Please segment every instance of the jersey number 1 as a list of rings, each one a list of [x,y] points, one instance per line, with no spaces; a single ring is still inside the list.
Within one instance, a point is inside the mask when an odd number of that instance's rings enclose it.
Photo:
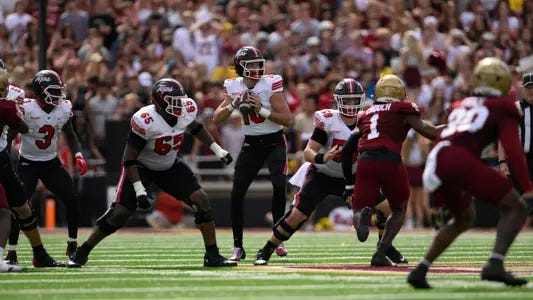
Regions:
[[[41,140],[36,140],[35,142],[36,146],[40,149],[44,149],[48,148],[51,144],[51,142],[55,132],[55,128],[53,126],[49,125],[45,125],[40,128],[38,132],[44,134],[44,138]]]
[[[367,137],[367,140],[378,138],[380,134],[379,133],[377,129],[377,124],[379,117],[379,116],[377,113],[370,118],[371,123],[370,126],[370,132]]]

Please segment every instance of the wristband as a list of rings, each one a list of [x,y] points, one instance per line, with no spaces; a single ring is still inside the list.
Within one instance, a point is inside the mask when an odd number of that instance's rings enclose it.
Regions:
[[[210,149],[214,152],[217,157],[221,157],[225,154],[223,152],[224,150],[215,142],[214,142],[210,145]]]
[[[141,181],[137,181],[133,183],[133,187],[135,191],[136,195],[136,196],[143,195],[147,195],[146,190]]]
[[[75,158],[81,158],[79,157],[83,158],[83,156],[81,152],[77,152],[76,154],[75,152]]]
[[[507,163],[507,159],[503,159],[505,160],[499,160],[498,164],[499,162],[499,164],[506,163]]]
[[[258,114],[266,119],[271,115],[271,111],[263,107],[261,107],[261,108],[258,113],[260,113]]]
[[[322,164],[326,163],[324,161],[324,153],[319,153],[315,155],[314,159],[316,164]]]
[[[354,189],[354,185],[346,185],[345,188],[345,190],[353,190]]]

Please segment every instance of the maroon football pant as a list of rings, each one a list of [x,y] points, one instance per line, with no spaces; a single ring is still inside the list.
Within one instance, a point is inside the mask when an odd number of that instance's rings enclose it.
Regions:
[[[354,196],[353,205],[353,210],[359,210],[365,207],[374,207],[377,203],[377,201],[380,190],[389,202],[391,208],[401,209],[405,208],[410,195],[409,182],[406,169],[402,163],[376,160],[360,160],[357,164]]]
[[[511,180],[503,176],[497,171],[493,169],[462,147],[452,146],[448,146],[441,149],[437,156],[437,161],[436,174],[443,183],[431,194],[433,205],[437,207],[444,206],[449,209],[452,213],[460,213],[472,202],[472,196],[493,204],[498,204],[501,199],[511,190],[512,186]]]

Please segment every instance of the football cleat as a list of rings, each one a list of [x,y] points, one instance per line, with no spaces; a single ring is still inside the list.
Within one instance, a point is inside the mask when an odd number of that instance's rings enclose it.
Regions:
[[[88,260],[88,256],[90,252],[86,248],[82,247],[78,247],[75,251],[69,258],[67,265],[67,267],[74,268],[78,268],[86,264]]]
[[[277,246],[275,251],[278,256],[283,257],[287,255],[288,253],[288,251],[282,242],[281,244]]]
[[[66,252],[66,256],[69,257],[73,255],[76,250],[78,246],[77,242],[75,241],[71,242],[67,242]]]
[[[393,246],[391,245],[387,250],[385,253],[386,255],[393,263],[398,264],[407,264],[408,262],[406,258]]]
[[[358,239],[360,242],[364,242],[367,240],[369,233],[369,227],[371,223],[372,209],[368,207],[366,207],[361,210],[357,224],[356,229]]]
[[[428,283],[426,279],[427,267],[425,268],[419,265],[413,269],[409,274],[407,278],[407,282],[413,287],[419,289],[428,289],[432,288]]]
[[[372,257],[371,262],[371,266],[384,266],[388,267],[391,266],[395,266],[395,264],[390,261],[384,253],[380,251],[376,251]]]
[[[237,266],[237,262],[232,260],[229,260],[217,253],[216,255],[205,253],[204,258],[204,267],[232,267]]]
[[[243,247],[234,247],[232,252],[232,256],[228,259],[234,261],[239,261],[246,258],[246,253]]]
[[[23,267],[16,265],[12,265],[7,263],[0,258],[0,273],[7,272],[17,272],[24,271],[27,270]]]
[[[259,249],[256,255],[256,257],[254,261],[254,265],[258,266],[262,266],[267,265],[272,253],[269,253],[263,249]]]
[[[529,282],[524,278],[516,277],[510,272],[505,271],[503,265],[496,265],[489,262],[483,268],[481,274],[481,279],[489,281],[501,282],[509,286],[521,286],[526,284]]]
[[[41,256],[34,256],[33,261],[33,266],[36,268],[65,267],[67,266],[62,262],[57,260],[51,256],[47,253],[46,253]]]
[[[17,265],[18,263],[17,252],[14,250],[8,250],[7,257],[6,255],[5,261],[7,264],[12,265]]]

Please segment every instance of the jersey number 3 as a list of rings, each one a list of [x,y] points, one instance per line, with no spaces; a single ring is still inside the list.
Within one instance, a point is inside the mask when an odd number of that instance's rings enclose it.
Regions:
[[[40,149],[44,149],[48,148],[51,144],[52,139],[55,133],[55,129],[53,126],[49,125],[45,125],[40,128],[38,132],[44,134],[44,136],[42,140],[36,140],[35,142],[36,146]]]

